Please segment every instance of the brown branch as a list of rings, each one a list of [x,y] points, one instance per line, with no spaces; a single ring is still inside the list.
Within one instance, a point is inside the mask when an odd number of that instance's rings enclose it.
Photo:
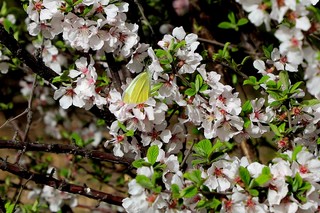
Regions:
[[[0,169],[8,172],[23,178],[25,179],[29,179],[33,181],[38,184],[42,184],[50,186],[61,191],[69,192],[70,193],[82,195],[86,197],[116,205],[121,206],[122,204],[123,197],[113,195],[92,189],[88,190],[88,187],[82,186],[77,185],[68,183],[62,180],[59,180],[49,176],[38,174],[28,171],[25,170],[21,168],[17,165],[13,164],[7,162],[2,159],[0,159]]]
[[[12,149],[21,150],[26,149],[26,151],[39,151],[55,153],[59,154],[61,153],[65,153],[82,156],[86,158],[115,163],[122,164],[130,165],[134,161],[133,160],[125,157],[121,158],[122,157],[117,157],[112,154],[95,150],[91,150],[89,149],[76,147],[71,145],[61,144],[50,144],[30,143],[32,142],[27,143],[23,142],[8,140],[0,140],[0,149]]]
[[[18,42],[15,39],[12,34],[10,34],[5,30],[4,26],[0,24],[0,43],[1,43],[9,49],[14,56],[18,58],[23,62],[35,73],[50,82],[52,82],[53,78],[57,76],[58,76],[58,74],[54,72],[51,68],[47,67],[42,60],[37,59],[31,54],[20,46]]]

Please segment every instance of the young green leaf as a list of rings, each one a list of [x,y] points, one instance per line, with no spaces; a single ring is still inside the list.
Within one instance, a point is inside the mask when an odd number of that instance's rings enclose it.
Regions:
[[[248,23],[248,19],[246,18],[242,18],[238,20],[237,25],[240,26],[244,25]]]
[[[179,193],[180,189],[179,186],[176,184],[172,184],[171,186],[172,198],[176,199],[180,197],[180,191]]]
[[[191,198],[195,196],[198,192],[198,190],[196,186],[192,185],[191,186],[184,188],[180,193],[180,197],[189,198]]]
[[[229,22],[223,22],[219,23],[218,27],[224,29],[235,29],[236,27],[236,25]]]
[[[154,145],[150,147],[147,152],[147,158],[150,164],[151,163],[153,165],[154,165],[156,161],[159,154],[159,147],[156,145]]]
[[[140,167],[144,166],[145,160],[143,159],[140,159],[136,160],[132,162],[132,166],[136,168],[142,168]]]
[[[228,13],[228,19],[229,19],[231,23],[235,24],[236,22],[235,16],[233,12],[229,12],[231,13]]]
[[[274,133],[275,133],[276,136],[282,137],[283,136],[280,132],[277,126],[273,124],[270,123],[269,125]]]
[[[279,79],[282,84],[283,85],[285,89],[289,89],[290,84],[289,80],[289,76],[287,71],[281,71],[279,74]]]
[[[241,179],[247,188],[248,185],[249,186],[251,178],[250,175],[249,170],[244,167],[240,166],[239,171],[239,175]]]
[[[193,170],[192,172],[188,172],[183,175],[186,179],[190,180],[198,185],[199,184],[202,182],[201,173],[201,171],[199,170]]]
[[[154,188],[154,185],[149,178],[144,175],[137,175],[136,178],[136,182],[145,188],[150,189],[150,190]]]

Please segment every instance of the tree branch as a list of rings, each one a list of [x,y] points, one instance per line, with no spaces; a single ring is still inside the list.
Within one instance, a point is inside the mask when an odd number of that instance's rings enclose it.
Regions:
[[[42,184],[50,186],[61,191],[69,192],[70,193],[82,195],[86,197],[116,205],[121,206],[123,198],[123,197],[113,195],[92,189],[88,190],[88,187],[81,186],[73,184],[68,183],[62,180],[59,180],[49,176],[45,175],[38,174],[28,171],[25,170],[21,168],[17,165],[13,164],[7,162],[2,159],[0,159],[0,169],[4,171],[6,171],[23,178],[31,180],[38,184]]]
[[[47,67],[42,60],[37,59],[31,54],[20,46],[13,36],[6,31],[3,25],[0,24],[0,43],[1,43],[9,49],[14,56],[18,58],[23,62],[35,73],[50,82],[52,82],[53,78],[57,76],[58,76],[58,74],[54,72],[51,68]]]
[[[26,151],[39,151],[55,153],[59,154],[63,153],[67,153],[75,155],[79,155],[82,156],[86,158],[115,163],[122,164],[130,165],[133,161],[133,159],[117,157],[112,154],[90,149],[76,147],[71,145],[59,144],[52,144],[28,143],[23,142],[8,140],[0,140],[0,149],[12,149],[21,150],[26,149]]]

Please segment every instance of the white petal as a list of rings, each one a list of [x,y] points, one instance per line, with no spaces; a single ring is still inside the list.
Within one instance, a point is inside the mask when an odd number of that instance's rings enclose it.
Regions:
[[[70,96],[65,95],[59,100],[60,106],[64,109],[65,109],[69,108],[72,104],[72,97]]]
[[[186,33],[183,28],[184,27],[177,27],[173,29],[172,35],[175,37],[179,40],[183,40],[185,38],[186,34]]]

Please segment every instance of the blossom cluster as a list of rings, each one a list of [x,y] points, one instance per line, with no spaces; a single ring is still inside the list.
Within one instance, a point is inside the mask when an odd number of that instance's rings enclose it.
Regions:
[[[279,51],[275,50],[273,57],[274,61],[280,62],[284,66],[280,67],[275,64],[275,68],[278,70],[286,70],[290,72],[297,72],[299,65],[303,66],[305,71],[304,77],[307,82],[308,91],[313,95],[318,98],[320,97],[320,92],[316,86],[319,82],[319,60],[317,60],[317,51],[312,48],[310,43],[306,38],[316,32],[319,32],[319,25],[317,20],[313,19],[310,8],[318,3],[318,0],[310,1],[292,1],[288,0],[278,1],[274,0],[268,1],[257,0],[259,1],[236,0],[241,4],[244,10],[249,13],[248,18],[255,26],[259,26],[264,23],[267,30],[271,30],[272,28],[276,28],[274,35],[280,42]],[[276,26],[271,25],[271,20],[277,22]],[[270,68],[269,73],[274,72]]]
[[[284,152],[281,157],[276,158],[267,166],[257,162],[249,163],[246,157],[240,159],[236,157],[231,157],[226,154],[217,159],[207,167],[204,165],[188,173],[183,174],[179,169],[180,165],[177,157],[172,155],[166,158],[164,150],[159,150],[159,155],[157,156],[153,166],[138,166],[137,173],[137,178],[133,180],[129,183],[129,192],[131,196],[123,200],[123,205],[127,212],[203,212],[215,206],[221,205],[220,212],[235,212],[239,213],[252,212],[316,212],[320,202],[319,194],[320,166],[320,160],[314,155],[305,149],[297,147],[294,152],[290,151]],[[162,191],[157,193],[157,187],[161,187],[164,183]],[[148,180],[153,180],[158,176],[158,181],[148,183]],[[150,163],[151,158],[145,158],[144,161]],[[163,168],[159,165],[165,165]]]
[[[35,36],[40,34],[44,37],[42,53],[42,57],[47,66],[48,66],[61,75],[62,70],[61,65],[65,66],[66,60],[64,56],[58,53],[57,48],[49,41],[61,34],[65,44],[79,51],[87,52],[90,50],[97,51],[97,56],[101,57],[106,53],[112,53],[114,56],[127,58],[131,56],[133,52],[133,46],[137,44],[139,39],[137,33],[138,25],[127,23],[125,14],[128,10],[128,3],[113,1],[86,1],[76,4],[69,1],[47,1],[37,0],[35,1],[30,1],[27,10],[29,19],[28,28],[29,34]],[[76,65],[77,70],[70,70],[69,77],[72,78],[72,82],[58,89],[55,94],[54,98],[59,100],[62,107],[66,109],[72,105],[89,109],[94,105],[100,108],[106,105],[106,101],[97,87],[97,74],[94,66],[95,62],[93,58],[87,59],[83,57],[77,60]]]

